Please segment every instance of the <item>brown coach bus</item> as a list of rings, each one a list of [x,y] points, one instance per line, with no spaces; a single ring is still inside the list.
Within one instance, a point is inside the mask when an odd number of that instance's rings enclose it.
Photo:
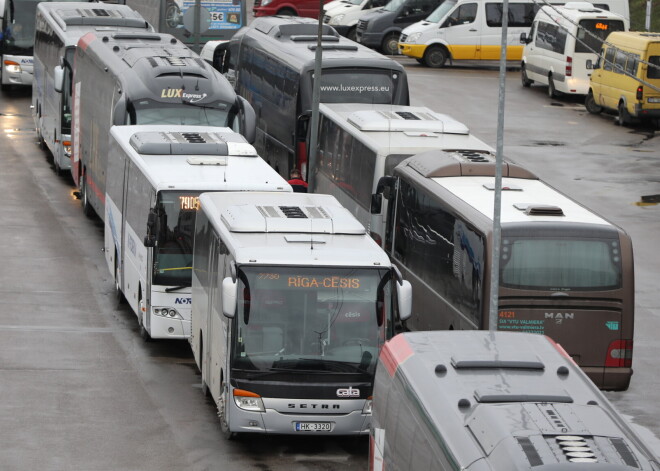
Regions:
[[[502,239],[499,266],[499,297],[497,330],[544,334],[561,344],[574,360],[599,387],[606,390],[626,390],[632,374],[634,307],[634,271],[631,239],[624,231],[546,184],[525,169],[510,163],[504,163],[501,214]],[[384,247],[414,289],[412,316],[405,325],[410,330],[443,330],[488,329],[494,200],[495,160],[490,152],[471,150],[433,150],[408,158],[396,167],[391,177],[383,177],[373,198],[372,211],[377,210],[383,196],[389,198]]]

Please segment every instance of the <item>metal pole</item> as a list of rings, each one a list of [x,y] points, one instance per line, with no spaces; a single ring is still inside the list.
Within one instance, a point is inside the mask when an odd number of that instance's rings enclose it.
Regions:
[[[312,172],[316,164],[316,150],[318,139],[319,105],[320,99],[320,91],[322,56],[323,8],[323,0],[319,0],[319,14],[318,23],[317,44],[315,56],[315,62],[313,86],[311,122],[310,121],[311,130],[309,147],[307,149],[308,156],[307,169],[308,192],[313,192],[315,183]]]
[[[646,4],[646,8],[645,27],[646,31],[651,31],[651,22],[652,4],[652,0],[647,0]]]
[[[194,40],[194,46],[193,50],[198,53],[200,52],[200,44],[199,46],[200,41],[201,7],[201,0],[196,0],[194,6],[195,10],[194,19],[194,26],[193,30]]]
[[[490,306],[489,317],[489,331],[497,330],[498,312],[499,269],[501,241],[501,200],[502,178],[503,144],[506,65],[506,60],[508,28],[508,0],[503,0],[501,46],[499,77],[499,91],[498,112],[496,158],[495,192],[493,222],[493,237],[492,242],[493,246],[491,264]]]

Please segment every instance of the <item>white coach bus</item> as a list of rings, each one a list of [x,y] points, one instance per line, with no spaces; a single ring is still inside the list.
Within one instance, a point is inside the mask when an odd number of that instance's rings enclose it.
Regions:
[[[201,369],[203,390],[211,395],[217,405],[224,435],[229,438],[238,433],[343,435],[368,434],[371,420],[371,391],[379,349],[411,311],[411,290],[382,249],[368,236],[364,227],[330,195],[245,192],[243,193],[202,193],[195,229],[192,286],[193,303],[191,344],[197,366]]]
[[[146,126],[115,126],[111,128],[107,172],[104,252],[109,269],[114,279],[119,299],[125,298],[137,316],[141,335],[145,338],[186,338],[190,335],[191,278],[193,235],[200,193],[206,191],[226,191],[255,190],[292,192],[290,185],[269,166],[243,137],[227,128],[196,126]]]
[[[76,46],[79,39],[88,32],[119,32],[124,31],[150,32],[154,29],[137,13],[125,5],[102,4],[83,2],[59,3],[42,2],[37,5],[35,32],[32,92],[32,113],[40,144],[51,152],[56,173],[71,168],[71,87],[73,75],[73,60]]]
[[[477,138],[471,135],[467,126],[447,115],[438,113],[424,107],[360,104],[322,104],[320,105],[319,136],[315,168],[310,168],[309,179],[313,184],[313,192],[332,194],[369,230],[372,237],[380,244],[384,235],[386,206],[378,213],[371,214],[371,195],[376,192],[379,179],[386,175],[391,175],[394,168],[407,157],[432,149],[469,149],[495,152],[492,148]]]

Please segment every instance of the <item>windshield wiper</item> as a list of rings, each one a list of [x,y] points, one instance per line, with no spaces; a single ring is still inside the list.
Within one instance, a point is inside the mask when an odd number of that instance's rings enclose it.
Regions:
[[[191,285],[181,285],[179,286],[175,286],[169,287],[165,289],[165,292],[169,293],[175,291],[181,290],[182,289],[187,288]]]

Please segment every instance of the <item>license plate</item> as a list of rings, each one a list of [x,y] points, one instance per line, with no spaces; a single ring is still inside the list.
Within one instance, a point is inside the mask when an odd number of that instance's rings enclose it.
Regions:
[[[648,97],[648,102],[651,103],[660,103],[660,97],[650,97],[649,99]]]
[[[331,422],[295,422],[295,431],[311,431],[313,432],[318,431],[331,431]]]

